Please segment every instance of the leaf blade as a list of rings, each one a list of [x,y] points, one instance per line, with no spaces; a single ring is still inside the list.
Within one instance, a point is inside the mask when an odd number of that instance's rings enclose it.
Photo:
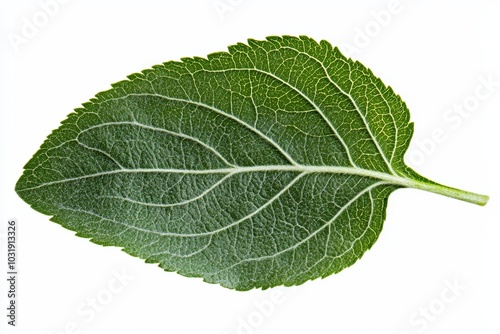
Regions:
[[[207,58],[186,58],[179,62],[169,62],[130,76],[128,80],[114,84],[111,90],[103,92],[68,117],[59,129],[55,130],[25,167],[25,171],[15,187],[18,194],[37,211],[53,216],[52,220],[99,244],[123,247],[125,252],[186,276],[202,277],[209,282],[240,290],[297,284],[338,272],[354,263],[373,245],[382,229],[389,194],[399,187],[413,187],[450,195],[452,191],[420,176],[404,164],[404,156],[413,132],[408,110],[403,101],[364,66],[347,58],[325,41],[318,43],[307,37],[283,36],[229,46],[229,53],[210,54]]]

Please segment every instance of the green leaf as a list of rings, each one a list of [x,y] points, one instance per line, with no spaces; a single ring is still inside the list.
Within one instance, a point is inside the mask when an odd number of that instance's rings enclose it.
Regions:
[[[18,195],[36,210],[51,216],[53,221],[98,244],[123,247],[125,252],[186,276],[203,277],[205,281],[240,290],[296,285],[340,271],[356,262],[376,241],[382,229],[388,197],[396,189],[406,187],[422,189],[482,205],[486,204],[488,197],[439,185],[417,174],[403,162],[413,131],[406,104],[365,66],[344,56],[326,41],[317,42],[307,37],[283,36],[229,46],[229,52],[213,53],[205,59],[194,57],[165,63],[132,75],[101,93],[70,115],[47,139],[28,163],[16,187]]]

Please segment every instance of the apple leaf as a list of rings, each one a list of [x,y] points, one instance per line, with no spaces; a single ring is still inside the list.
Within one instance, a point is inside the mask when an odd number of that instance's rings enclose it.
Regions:
[[[339,272],[357,261],[376,241],[382,229],[389,195],[398,188],[407,187],[421,189],[482,205],[486,204],[488,197],[440,185],[419,175],[405,164],[404,157],[414,131],[405,102],[365,66],[344,56],[326,41],[317,42],[307,37],[282,36],[230,46],[228,52],[213,53],[206,58],[185,58],[155,66],[114,85],[77,109],[51,134],[28,163],[15,188],[19,196],[36,210],[52,217],[53,221],[98,244],[122,247],[125,252],[185,276],[201,277],[208,282],[239,290],[297,285],[309,280]]]

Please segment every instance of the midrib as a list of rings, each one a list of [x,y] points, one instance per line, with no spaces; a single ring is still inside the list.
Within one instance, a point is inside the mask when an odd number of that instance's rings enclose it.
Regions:
[[[227,168],[207,169],[200,170],[192,169],[145,168],[137,168],[129,169],[127,168],[102,172],[84,175],[76,177],[46,182],[34,187],[19,189],[19,191],[25,191],[39,188],[51,185],[91,178],[102,176],[126,173],[161,173],[209,175],[210,174],[237,174],[242,173],[279,171],[286,172],[308,173],[339,174],[354,175],[378,179],[393,184],[407,187],[412,185],[415,181],[381,172],[354,167],[334,166],[288,165],[261,165],[257,166],[249,166],[247,167],[241,166]]]
[[[310,173],[337,174],[354,175],[376,179],[383,181],[387,184],[391,184],[403,187],[409,187],[427,191],[472,203],[480,205],[485,205],[489,199],[488,196],[474,193],[434,183],[430,183],[409,179],[404,177],[356,167],[330,166],[316,166],[293,164],[295,165],[265,165],[245,167],[238,166],[234,167],[214,169],[197,170],[175,169],[121,169],[90,174],[77,177],[46,182],[36,186],[17,190],[19,192],[27,191],[51,185],[80,180],[90,178],[109,175],[125,173],[168,173],[191,174],[226,174],[231,175],[241,173],[277,171],[304,173],[306,174]]]

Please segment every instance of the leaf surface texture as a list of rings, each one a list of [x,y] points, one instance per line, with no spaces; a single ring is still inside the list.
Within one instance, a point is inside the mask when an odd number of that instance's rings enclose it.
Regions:
[[[27,165],[16,187],[18,194],[37,211],[52,216],[52,220],[99,244],[123,247],[125,252],[186,276],[202,277],[205,281],[240,290],[298,284],[338,272],[356,262],[376,241],[382,229],[388,197],[397,188],[420,184],[435,185],[406,166],[403,157],[411,139],[413,128],[407,108],[401,99],[360,63],[347,58],[325,41],[317,42],[307,37],[283,36],[231,46],[228,52],[213,53],[206,58],[187,58],[155,66],[114,85],[112,89],[101,93],[70,115],[49,137]]]

